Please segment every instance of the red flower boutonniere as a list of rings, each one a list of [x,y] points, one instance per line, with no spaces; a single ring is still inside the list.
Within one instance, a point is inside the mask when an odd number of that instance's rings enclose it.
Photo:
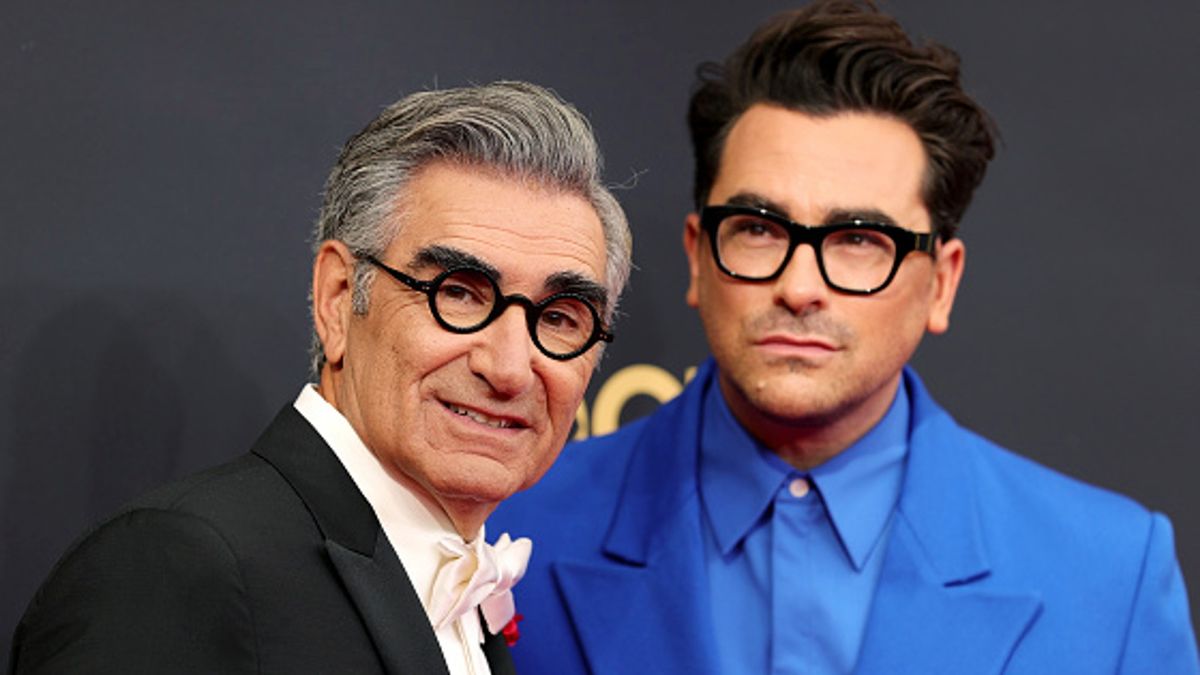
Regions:
[[[505,639],[508,646],[511,647],[515,645],[520,636],[518,624],[524,617],[519,613],[514,615],[512,619],[502,628],[501,632]]]

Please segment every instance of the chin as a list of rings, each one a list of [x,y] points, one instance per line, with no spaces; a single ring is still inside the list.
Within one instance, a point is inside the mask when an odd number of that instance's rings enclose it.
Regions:
[[[805,426],[823,424],[852,406],[835,387],[804,375],[790,374],[782,376],[766,377],[756,380],[764,384],[757,390],[743,390],[747,403],[765,416],[781,423]]]
[[[521,482],[516,480],[510,471],[504,470],[496,470],[495,467],[479,466],[479,463],[460,463],[455,466],[443,467],[444,475],[432,485],[441,497],[455,501],[497,504],[515,493],[521,486]]]

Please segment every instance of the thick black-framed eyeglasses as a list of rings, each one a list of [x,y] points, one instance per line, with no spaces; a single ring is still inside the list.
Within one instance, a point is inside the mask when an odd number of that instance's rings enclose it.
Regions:
[[[615,336],[603,327],[599,313],[590,301],[582,295],[570,292],[556,293],[536,302],[521,294],[502,294],[496,281],[483,270],[468,266],[447,269],[428,281],[417,279],[387,265],[370,255],[358,256],[414,290],[426,294],[430,310],[437,323],[448,331],[461,334],[472,333],[483,329],[502,314],[513,303],[523,307],[530,336],[540,351],[552,359],[564,361],[580,356],[599,341],[612,342]]]
[[[824,281],[831,289],[850,294],[867,295],[879,292],[889,285],[906,256],[915,250],[935,256],[935,234],[919,233],[892,225],[856,219],[822,226],[802,225],[765,209],[746,206],[720,205],[701,208],[700,225],[708,236],[718,268],[728,276],[744,281],[771,281],[780,276],[800,244],[813,246],[818,267]]]

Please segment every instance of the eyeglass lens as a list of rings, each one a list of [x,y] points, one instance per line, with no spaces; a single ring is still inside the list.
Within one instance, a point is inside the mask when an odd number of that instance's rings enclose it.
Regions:
[[[867,290],[879,287],[891,274],[896,260],[896,244],[890,237],[874,230],[850,228],[830,231],[821,242],[819,252],[828,282],[839,287],[856,290]],[[786,262],[790,246],[790,237],[786,226],[751,214],[733,214],[723,219],[718,226],[716,239],[718,255],[723,265],[734,274],[748,278],[766,278],[775,274]]]
[[[493,280],[480,270],[459,269],[439,278],[430,295],[434,312],[447,324],[458,330],[469,331],[479,330],[496,317],[498,304],[504,301]],[[553,296],[542,303],[532,304],[526,308],[532,335],[541,348],[555,355],[573,354],[587,345],[595,331],[596,317],[590,306],[581,299],[567,296]]]

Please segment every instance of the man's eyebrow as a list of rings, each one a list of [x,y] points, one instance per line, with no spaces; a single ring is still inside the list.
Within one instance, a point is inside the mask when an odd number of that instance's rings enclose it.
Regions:
[[[806,225],[827,225],[859,220],[897,226],[896,220],[886,213],[874,208],[835,208],[825,215],[822,223],[800,223]],[[793,219],[784,206],[764,196],[750,192],[742,192],[734,195],[727,200],[728,205],[745,206],[764,209],[789,219]]]
[[[546,280],[544,285],[547,291],[551,294],[568,292],[581,296],[592,304],[602,314],[607,306],[608,294],[606,287],[594,280],[574,271],[562,271],[550,275]]]
[[[836,209],[827,214],[823,224],[829,224],[842,223],[854,220],[858,220],[894,226],[898,226],[896,220],[887,214],[877,209]]]
[[[431,245],[419,249],[413,256],[409,264],[411,268],[435,267],[446,270],[458,267],[469,267],[477,269],[483,272],[499,283],[502,277],[501,272],[490,264],[471,254],[456,248],[442,245]]]
[[[456,248],[442,245],[431,245],[418,250],[409,263],[411,268],[435,267],[444,270],[460,267],[471,267],[483,272],[500,284],[503,274],[492,265],[471,254]],[[575,271],[563,271],[554,273],[547,277],[543,285],[547,294],[551,294],[567,292],[577,294],[592,303],[602,313],[608,303],[608,292],[605,286]]]
[[[773,213],[790,219],[788,212],[784,206],[764,196],[750,192],[740,192],[727,199],[726,204],[734,206],[743,206],[764,209]]]

